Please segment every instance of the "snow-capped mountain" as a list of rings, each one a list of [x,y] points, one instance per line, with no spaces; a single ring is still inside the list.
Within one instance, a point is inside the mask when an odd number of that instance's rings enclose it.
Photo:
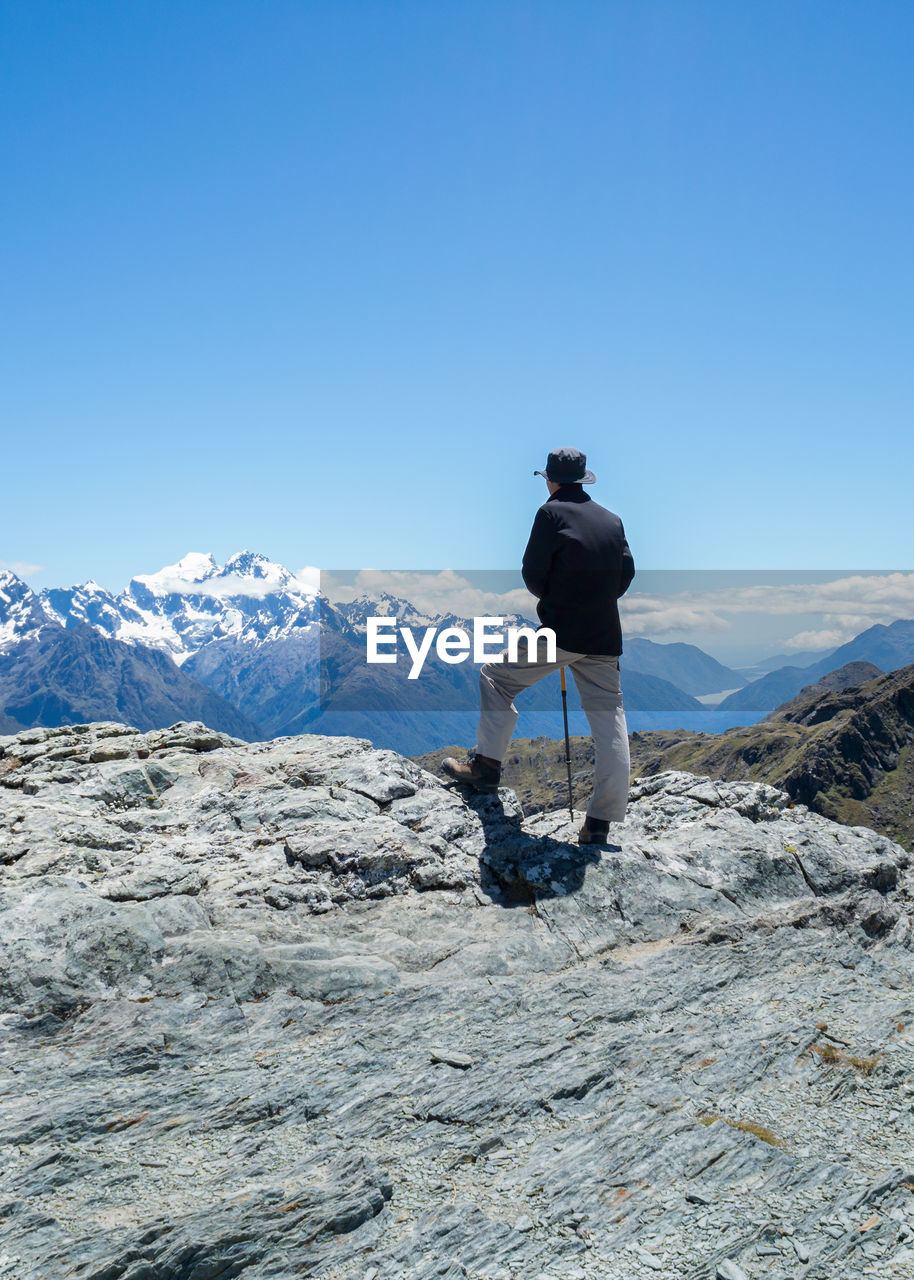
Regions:
[[[76,587],[45,590],[40,596],[47,614],[69,629],[83,621],[110,638],[164,650],[180,665],[209,644],[231,637],[246,643],[260,644],[291,637],[318,625],[319,609],[317,586],[261,555],[242,550],[220,567],[211,554],[192,553],[155,573],[133,577],[126,590],[116,597],[93,582]]]
[[[258,725],[203,683],[179,670],[166,652],[141,643],[126,644],[105,632],[115,628],[119,616],[110,596],[94,583],[55,594],[57,609],[68,608],[68,626],[64,626],[54,610],[13,573],[0,570],[0,734],[19,732],[22,728],[77,723],[102,719],[122,720],[142,728],[164,727],[179,719],[202,720],[214,728],[253,740],[263,735]]]
[[[109,638],[117,638],[122,619],[116,598],[92,579],[80,586],[46,589],[41,592],[40,603],[46,614],[59,623],[70,629],[82,621]]]
[[[369,616],[396,618],[397,625],[418,628],[447,625],[447,621],[441,617],[419,609],[410,602],[394,596],[386,592],[380,592],[374,596],[361,594],[348,603],[336,603],[336,610],[349,630],[357,634],[364,634],[367,629],[367,620]]]
[[[0,652],[25,641],[35,639],[49,624],[49,618],[38,596],[15,574],[10,571],[0,569]]]

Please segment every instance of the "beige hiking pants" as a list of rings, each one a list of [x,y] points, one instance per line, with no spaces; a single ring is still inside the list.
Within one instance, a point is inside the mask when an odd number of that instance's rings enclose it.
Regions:
[[[575,653],[556,648],[556,661],[523,661],[523,649],[517,662],[508,662],[506,652],[501,663],[487,663],[480,668],[480,690],[481,712],[477,734],[477,750],[483,756],[502,761],[518,719],[514,701],[516,695],[564,665],[571,670],[591,729],[595,752],[593,795],[587,809],[588,816],[603,821],[621,821],[625,814],[629,786],[630,768],[629,742],[620,686],[619,659],[615,657]]]

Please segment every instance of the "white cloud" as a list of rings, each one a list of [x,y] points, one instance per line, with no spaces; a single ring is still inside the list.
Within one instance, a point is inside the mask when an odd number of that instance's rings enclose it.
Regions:
[[[239,597],[261,599],[280,592],[305,593],[305,588],[292,576],[285,582],[280,582],[237,575],[229,574],[206,580],[199,584],[185,584],[168,588],[185,595],[197,595],[219,599]]]
[[[914,573],[899,573],[872,576],[852,575],[826,582],[771,585],[765,584],[663,594],[639,593],[634,590],[620,602],[627,628],[640,634],[659,634],[672,631],[717,631],[731,627],[728,616],[756,613],[786,617],[821,613],[829,635],[838,634],[840,644],[876,623],[887,624],[900,618],[914,618]],[[825,648],[827,640],[812,646]],[[811,647],[798,642],[791,647]]]
[[[834,649],[845,643],[855,635],[857,631],[849,632],[845,629],[833,628],[834,629],[809,630],[800,632],[783,642],[783,647],[789,650],[803,650]],[[866,627],[857,629],[862,631]]]
[[[730,631],[733,625],[712,609],[704,612],[700,605],[680,603],[664,605],[656,598],[642,601],[622,599],[620,605],[623,627],[633,635],[663,635],[670,631]]]
[[[292,576],[284,583],[238,575],[228,574],[196,583],[189,582],[185,580],[157,575],[154,589],[157,595],[173,594],[220,599],[240,597],[262,599],[280,592],[298,594],[313,594],[315,589],[299,579],[298,575]]]
[[[0,568],[8,570],[20,577],[27,577],[31,575],[40,573],[46,571],[46,566],[34,563],[16,560],[8,560],[0,559]]]
[[[296,584],[300,590],[310,593],[316,593],[320,586],[321,571],[317,567],[308,565],[302,568],[294,575]]]
[[[823,614],[822,621],[824,625],[821,629],[803,631],[783,642],[786,648],[794,649],[835,648],[847,642],[880,621],[894,621],[897,615],[893,611],[889,611],[892,616],[882,619],[866,613],[842,614]]]
[[[216,581],[209,580],[197,581],[178,576],[171,576],[165,570],[153,575],[138,576],[134,580],[151,589],[156,596],[172,595],[171,594],[220,598],[237,595],[263,596],[275,592],[277,585],[231,575],[222,576]]]
[[[630,633],[655,635],[680,631],[722,631],[731,629],[732,625],[719,611],[719,605],[705,608],[699,599],[686,599],[677,594],[669,596],[630,595],[620,600],[620,613],[626,630]]]
[[[362,570],[351,584],[338,584],[326,573],[322,579],[322,589],[336,603],[348,603],[363,595],[373,597],[383,593],[408,601],[418,609],[431,615],[452,614],[462,618],[478,616],[506,616],[517,614],[535,619],[535,600],[525,588],[519,588],[504,592],[484,591],[451,569],[438,572]]]

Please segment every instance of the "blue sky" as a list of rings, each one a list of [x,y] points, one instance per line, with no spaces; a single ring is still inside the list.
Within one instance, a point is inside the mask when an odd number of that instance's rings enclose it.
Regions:
[[[224,557],[247,546],[289,565],[390,567],[515,566],[544,490],[532,474],[555,444],[583,447],[599,480],[592,495],[622,513],[638,565],[658,569],[909,569],[914,521],[909,493],[914,447],[914,284],[909,230],[914,223],[914,7],[904,3],[596,2],[191,0],[188,4],[0,2],[0,246],[4,292],[0,370],[3,487],[0,508],[0,561],[45,567],[27,576],[37,587],[94,578],[112,589],[196,549]]]

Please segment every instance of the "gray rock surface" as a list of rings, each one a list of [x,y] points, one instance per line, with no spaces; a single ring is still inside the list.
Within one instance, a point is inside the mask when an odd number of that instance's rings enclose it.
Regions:
[[[566,813],[524,821],[513,793],[468,798],[401,757],[359,740],[302,736],[249,745],[190,723],[144,734],[113,723],[26,732],[0,739],[0,1268],[3,1280],[197,1280],[309,1276],[338,1280],[692,1277],[884,1277],[910,1274],[914,1248],[914,998],[909,854],[869,829],[839,827],[770,788],[669,773],[636,784],[614,847],[579,849]]]

